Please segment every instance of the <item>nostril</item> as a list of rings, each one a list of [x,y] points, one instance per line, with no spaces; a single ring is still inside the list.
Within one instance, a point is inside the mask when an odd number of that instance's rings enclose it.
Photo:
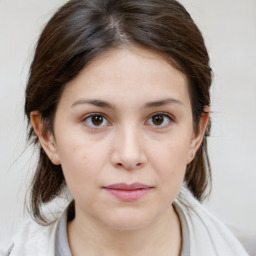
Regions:
[[[116,163],[116,166],[119,167],[126,168],[124,169],[131,170],[141,168],[143,165],[143,163],[131,164]]]

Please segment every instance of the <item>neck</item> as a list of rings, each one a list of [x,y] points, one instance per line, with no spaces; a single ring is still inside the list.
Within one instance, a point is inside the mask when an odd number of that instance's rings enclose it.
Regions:
[[[68,237],[71,251],[73,256],[88,255],[94,256],[103,255],[107,256],[109,255],[113,256],[120,255],[126,256],[127,255],[140,256],[149,255],[159,255],[157,256],[167,255],[176,256],[180,254],[181,246],[181,229],[178,217],[173,207],[169,208],[148,225],[144,227],[134,230],[117,230],[107,226],[94,219],[93,217],[85,215],[76,207],[76,215],[73,221],[68,224]]]

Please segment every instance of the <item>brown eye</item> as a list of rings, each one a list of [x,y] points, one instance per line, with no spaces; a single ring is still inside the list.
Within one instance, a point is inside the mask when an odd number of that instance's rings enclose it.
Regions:
[[[95,115],[91,117],[91,122],[94,124],[92,125],[99,126],[103,123],[104,119],[104,117],[99,115]]]
[[[108,121],[103,115],[99,114],[92,114],[88,116],[83,119],[83,122],[85,122],[87,126],[94,128],[96,128],[105,127],[109,125],[109,122]]]
[[[153,115],[147,120],[146,124],[151,126],[156,127],[162,128],[167,127],[169,126],[173,119],[167,114],[163,113],[158,113]]]
[[[164,116],[162,115],[155,115],[153,116],[152,117],[152,122],[153,124],[158,126],[162,124],[164,120]]]

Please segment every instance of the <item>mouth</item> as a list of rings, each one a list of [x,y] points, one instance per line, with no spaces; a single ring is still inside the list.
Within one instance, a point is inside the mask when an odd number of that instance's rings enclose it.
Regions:
[[[104,189],[109,193],[115,197],[123,201],[129,201],[127,202],[135,201],[139,199],[148,193],[154,187],[140,183],[127,184],[123,183],[116,183],[118,184],[113,184],[102,188]]]

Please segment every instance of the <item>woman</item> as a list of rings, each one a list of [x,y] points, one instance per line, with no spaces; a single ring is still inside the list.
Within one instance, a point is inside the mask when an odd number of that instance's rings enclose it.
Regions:
[[[37,169],[34,176],[31,194],[31,205],[34,221],[27,222],[14,239],[8,255],[176,255],[247,255],[243,248],[228,230],[200,204],[210,185],[210,174],[206,143],[210,128],[210,99],[211,71],[208,54],[201,34],[188,13],[176,0],[71,0],[62,7],[47,24],[39,39],[27,84],[25,110],[30,128],[28,138],[38,145],[40,151]],[[69,205],[56,221],[50,221],[42,211],[42,206],[64,193],[67,188],[73,198]]]

